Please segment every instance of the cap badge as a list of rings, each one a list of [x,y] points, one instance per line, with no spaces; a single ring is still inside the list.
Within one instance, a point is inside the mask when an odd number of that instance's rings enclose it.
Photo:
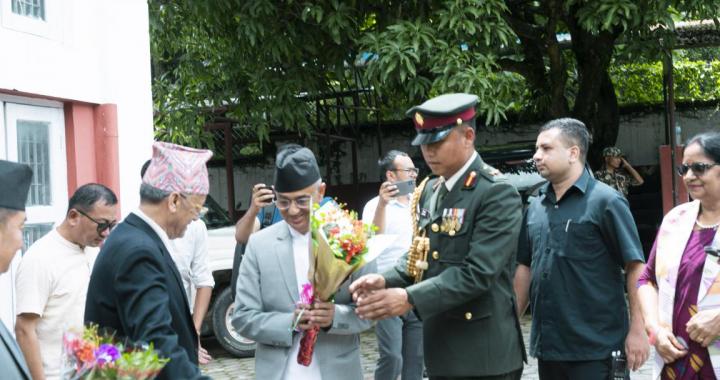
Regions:
[[[421,127],[423,126],[424,122],[424,120],[422,116],[419,112],[416,112],[415,115],[415,122]]]

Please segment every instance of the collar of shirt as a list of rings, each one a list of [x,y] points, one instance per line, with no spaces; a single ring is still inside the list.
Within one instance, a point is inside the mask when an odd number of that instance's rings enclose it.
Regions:
[[[78,252],[85,253],[85,249],[91,247],[84,247],[84,248],[77,244],[67,239],[59,232],[57,228],[53,230],[52,229],[52,234],[57,236],[56,237],[58,242],[63,245],[70,249]]]
[[[581,176],[580,176],[566,193],[567,194],[574,188],[581,192],[579,193],[585,194],[590,181],[592,180],[587,170],[583,169]],[[548,181],[540,192],[545,194],[548,199],[554,203],[557,203],[554,191],[552,184]]]
[[[464,164],[462,168],[453,174],[450,178],[445,180],[444,183],[448,191],[448,192],[452,190],[455,184],[469,168],[478,156],[478,154],[475,150],[467,162]]]
[[[288,224],[288,228],[290,232],[292,240],[302,239],[305,242],[309,242],[310,232],[308,231],[307,233],[303,234],[299,232],[293,228],[289,225]]]
[[[147,215],[139,209],[132,212],[147,223],[160,238],[166,248],[171,255],[173,254],[173,246],[167,234],[162,227]]]

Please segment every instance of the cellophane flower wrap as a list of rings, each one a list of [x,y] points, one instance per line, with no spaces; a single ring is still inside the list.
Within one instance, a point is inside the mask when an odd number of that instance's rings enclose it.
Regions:
[[[367,263],[375,259],[395,237],[391,235],[375,235],[376,227],[371,224],[366,224],[359,220],[356,212],[346,210],[343,206],[333,202],[326,202],[323,206],[314,205],[310,223],[312,240],[309,277],[311,287],[301,295],[301,302],[309,304],[317,300],[325,302],[332,301],[334,295],[342,284],[354,273]],[[318,327],[303,332],[298,355],[298,363],[307,366],[311,363],[314,346],[317,339]]]
[[[156,377],[169,360],[162,358],[152,345],[128,345],[118,341],[113,336],[100,334],[97,325],[88,325],[81,331],[70,330],[63,334],[62,379],[79,380],[111,380],[152,379]]]

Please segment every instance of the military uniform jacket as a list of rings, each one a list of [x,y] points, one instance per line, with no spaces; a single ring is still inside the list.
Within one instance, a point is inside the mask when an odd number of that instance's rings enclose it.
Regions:
[[[423,320],[425,362],[430,376],[464,377],[500,375],[520,369],[525,358],[524,346],[515,310],[515,302],[512,281],[517,243],[522,220],[521,201],[517,191],[497,171],[483,162],[478,156],[440,203],[436,213],[429,208],[437,191],[437,177],[429,180],[418,204],[418,227],[425,230],[429,238],[428,267],[421,282],[416,284],[406,273],[406,255],[395,268],[383,274],[387,287],[405,287],[416,314]],[[455,219],[462,214],[461,223],[452,233],[441,226],[447,225],[448,215]]]

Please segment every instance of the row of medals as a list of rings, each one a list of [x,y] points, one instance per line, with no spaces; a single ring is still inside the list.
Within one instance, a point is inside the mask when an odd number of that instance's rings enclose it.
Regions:
[[[443,209],[442,221],[440,225],[433,223],[431,226],[432,231],[437,233],[438,231],[443,232],[447,232],[449,236],[454,236],[460,229],[464,220],[464,214],[465,210],[463,209],[452,208],[452,209]]]

